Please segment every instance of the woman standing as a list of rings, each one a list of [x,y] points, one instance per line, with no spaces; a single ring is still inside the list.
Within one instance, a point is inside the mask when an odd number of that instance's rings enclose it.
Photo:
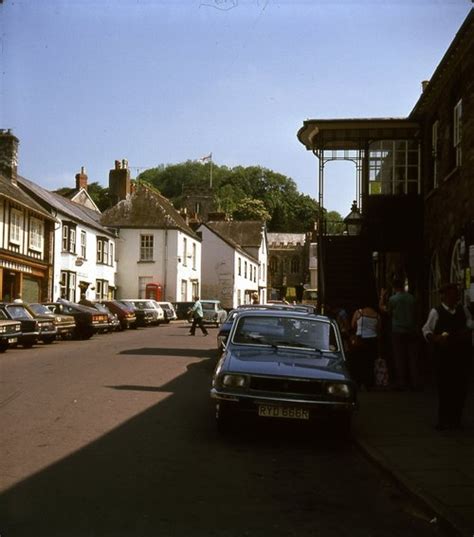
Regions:
[[[351,349],[352,375],[359,387],[364,386],[367,391],[373,389],[375,383],[374,374],[374,368],[376,359],[378,355],[378,344],[380,329],[380,317],[374,306],[370,305],[359,309],[355,311],[352,318],[351,327],[356,337],[356,345]]]

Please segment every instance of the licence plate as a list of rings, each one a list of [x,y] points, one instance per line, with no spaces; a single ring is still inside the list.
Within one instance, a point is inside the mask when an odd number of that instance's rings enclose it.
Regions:
[[[7,340],[9,344],[17,343],[18,339],[15,337],[13,338],[8,338],[8,340]]]
[[[264,417],[284,418],[297,419],[309,420],[309,410],[293,407],[284,407],[268,405],[259,405],[258,410],[258,415]]]

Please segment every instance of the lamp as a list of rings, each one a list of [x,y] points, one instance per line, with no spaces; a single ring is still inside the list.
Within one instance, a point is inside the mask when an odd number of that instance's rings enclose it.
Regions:
[[[356,201],[353,201],[350,213],[343,220],[346,226],[347,234],[353,236],[360,235],[362,228],[362,216],[358,207]]]

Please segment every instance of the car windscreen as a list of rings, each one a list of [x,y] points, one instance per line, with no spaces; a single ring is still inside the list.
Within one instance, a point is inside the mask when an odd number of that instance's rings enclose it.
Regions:
[[[9,320],[9,319],[5,313],[0,309],[0,320]]]
[[[33,317],[31,313],[24,307],[15,305],[8,305],[7,308],[9,313],[13,319],[20,320],[29,319],[33,319]]]
[[[242,316],[237,320],[232,340],[236,344],[259,345],[268,345],[280,347],[286,347],[316,349],[322,351],[333,352],[339,350],[337,337],[333,327],[330,322],[303,317],[277,316],[270,316],[260,315],[258,316]]]
[[[46,315],[51,316],[52,314],[51,310],[44,305],[42,304],[30,304],[29,306],[31,310],[32,310],[37,314],[42,315]]]

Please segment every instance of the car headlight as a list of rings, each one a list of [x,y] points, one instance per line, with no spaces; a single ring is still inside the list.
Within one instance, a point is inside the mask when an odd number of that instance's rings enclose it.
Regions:
[[[242,375],[224,374],[221,379],[222,386],[230,388],[236,388],[245,387],[247,384],[247,377]]]
[[[333,384],[329,384],[326,386],[326,390],[329,395],[337,397],[349,398],[351,395],[351,389],[349,385],[344,383],[335,383]]]
[[[6,326],[0,326],[0,333],[5,333],[7,329]]]

